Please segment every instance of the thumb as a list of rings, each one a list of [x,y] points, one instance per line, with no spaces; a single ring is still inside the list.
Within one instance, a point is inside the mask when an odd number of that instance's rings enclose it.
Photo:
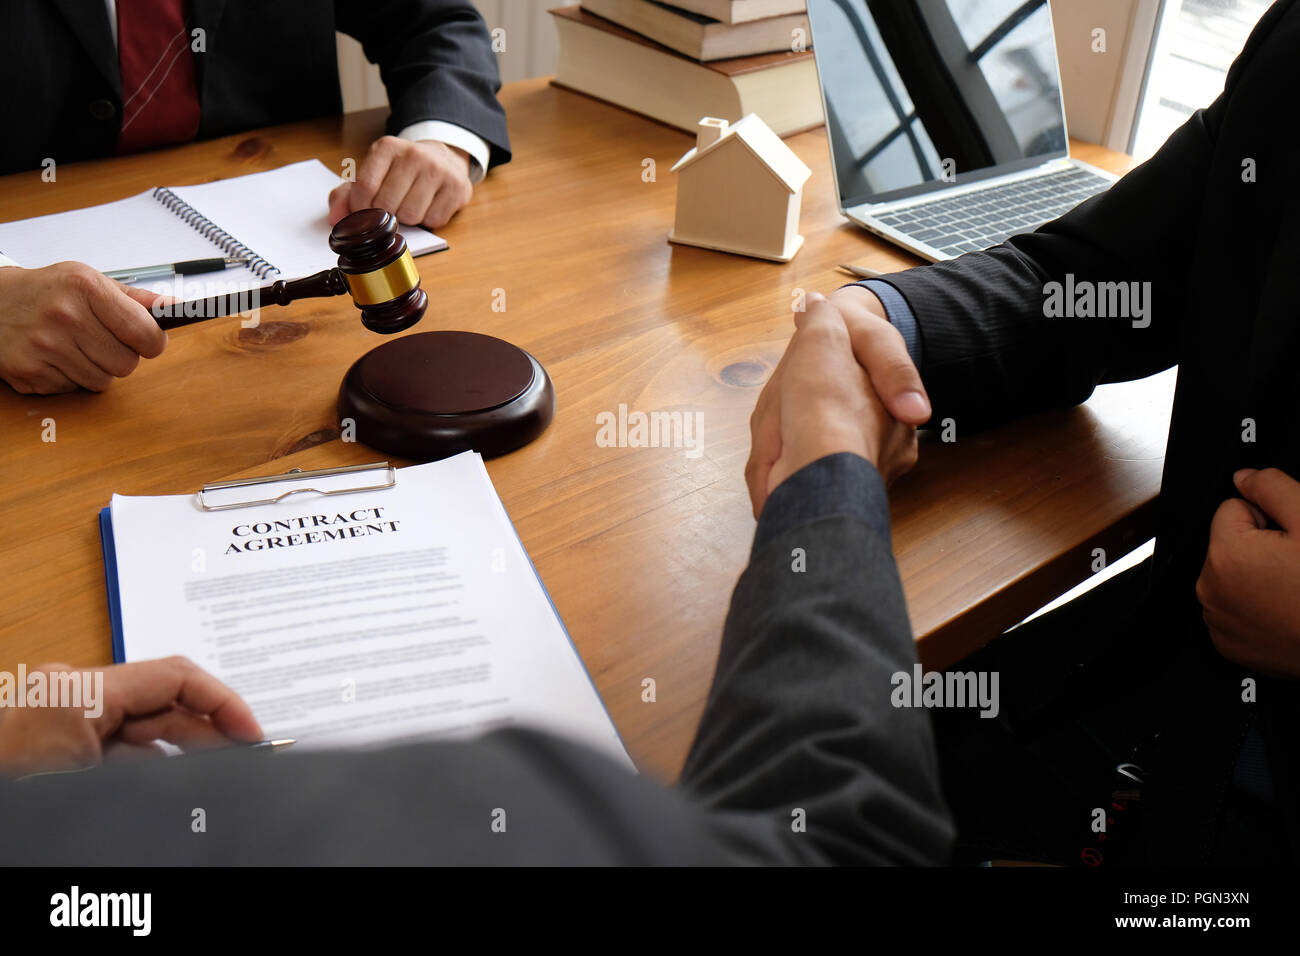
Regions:
[[[179,304],[180,300],[174,297],[160,294],[132,286],[119,284],[119,288],[133,300],[148,309],[155,318],[159,317],[163,309]]]
[[[1239,498],[1229,498],[1224,501],[1215,512],[1211,523],[1210,534],[1211,540],[1221,540],[1245,534],[1257,532],[1263,529],[1258,517],[1258,512],[1247,502]]]
[[[873,317],[869,320],[850,323],[850,330],[854,354],[869,376],[874,390],[891,415],[899,422],[915,426],[923,425],[931,418],[932,409],[919,372],[908,351],[905,340],[897,328],[883,318]]]
[[[795,318],[797,327],[782,361],[780,396],[780,456],[769,475],[769,491],[806,464],[833,452],[850,451],[877,462],[878,439],[872,404],[882,413],[866,374],[855,358],[848,330],[839,311],[824,298],[809,296],[807,310]]]
[[[1234,474],[1234,483],[1244,498],[1259,508],[1280,527],[1287,532],[1300,532],[1300,483],[1275,467],[1262,470],[1243,469]]]
[[[328,199],[329,208],[328,220],[331,227],[344,217],[351,211],[349,203],[351,189],[353,184],[349,181],[345,181],[330,192]]]

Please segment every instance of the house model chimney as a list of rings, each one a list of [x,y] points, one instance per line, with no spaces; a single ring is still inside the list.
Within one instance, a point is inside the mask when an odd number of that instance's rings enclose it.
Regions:
[[[728,122],[723,119],[712,117],[704,117],[699,120],[697,136],[697,149],[701,151],[722,137],[728,126]]]

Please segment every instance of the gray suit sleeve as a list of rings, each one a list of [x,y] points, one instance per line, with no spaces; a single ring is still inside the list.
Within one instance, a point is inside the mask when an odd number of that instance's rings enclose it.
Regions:
[[[0,786],[0,858],[11,864],[94,865],[746,864],[816,862],[941,862],[947,854],[952,831],[939,797],[933,747],[924,713],[888,707],[889,674],[915,660],[903,602],[889,550],[883,485],[867,462],[845,454],[817,462],[780,486],[763,513],[751,563],[733,597],[714,688],[680,788],[668,789],[628,772],[588,749],[537,731],[507,728],[472,742],[434,742],[367,751],[271,754],[243,750],[124,764]],[[791,571],[790,551],[805,549],[807,571]],[[790,826],[795,808],[806,815],[806,831]]]
[[[947,862],[954,832],[939,789],[936,755],[927,714],[890,705],[891,675],[911,669],[917,658],[901,586],[890,548],[887,506],[883,484],[876,470],[861,457],[844,454],[822,459],[788,479],[770,496],[760,519],[751,560],[733,595],[712,689],[680,785],[712,815],[714,831],[741,856],[794,862],[935,864]]]

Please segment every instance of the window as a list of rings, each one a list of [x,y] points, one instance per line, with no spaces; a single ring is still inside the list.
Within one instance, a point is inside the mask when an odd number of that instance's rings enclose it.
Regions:
[[[1244,45],[1249,34],[1270,4],[1272,0],[1164,0],[1158,26],[1150,69],[1135,125],[1131,151],[1138,159],[1147,159],[1196,110],[1209,105],[1222,90],[1227,70]]]

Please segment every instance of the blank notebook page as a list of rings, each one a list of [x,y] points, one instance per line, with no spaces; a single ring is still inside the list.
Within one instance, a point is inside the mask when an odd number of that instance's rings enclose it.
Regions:
[[[184,223],[152,196],[152,191],[129,198],[93,207],[0,224],[0,251],[23,267],[37,268],[69,260],[84,262],[101,271],[141,267],[147,265],[209,257],[221,254],[208,239]]]
[[[185,278],[182,296],[194,298],[305,276],[336,265],[338,256],[329,249],[328,195],[342,180],[315,159],[264,172],[195,186],[174,187],[169,191],[198,214],[273,266],[263,279],[245,267]],[[151,191],[109,204],[0,225],[0,251],[25,267],[35,268],[66,260],[83,261],[101,272],[224,255],[221,247],[184,219]],[[446,248],[446,242],[427,230],[403,226],[400,230],[414,256]],[[135,285],[176,294],[171,283],[148,280]]]

